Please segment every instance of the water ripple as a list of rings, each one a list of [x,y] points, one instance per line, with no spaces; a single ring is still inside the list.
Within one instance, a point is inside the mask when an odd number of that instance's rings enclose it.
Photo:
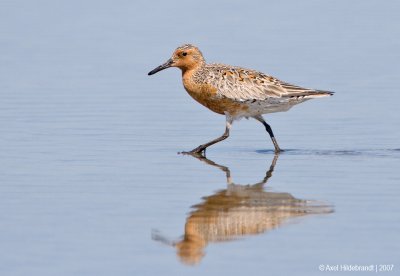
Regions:
[[[354,156],[377,157],[383,157],[396,158],[400,158],[400,149],[396,148],[394,149],[368,149],[346,150],[324,150],[302,149],[287,149],[282,152],[282,154],[289,155],[305,155],[328,156]],[[255,153],[266,154],[274,154],[274,150],[268,149],[266,150],[256,150]]]

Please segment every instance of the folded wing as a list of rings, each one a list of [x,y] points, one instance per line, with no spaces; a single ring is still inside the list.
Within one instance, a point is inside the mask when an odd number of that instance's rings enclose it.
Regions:
[[[229,98],[238,101],[261,100],[284,98],[311,98],[329,96],[333,94],[333,92],[305,88],[280,81],[279,79],[273,77],[259,72],[238,67],[230,67],[223,65],[217,65],[213,64],[214,70],[210,70],[210,78],[208,78],[208,82],[212,85],[217,88],[217,92],[219,96]],[[215,65],[218,68],[215,70]]]

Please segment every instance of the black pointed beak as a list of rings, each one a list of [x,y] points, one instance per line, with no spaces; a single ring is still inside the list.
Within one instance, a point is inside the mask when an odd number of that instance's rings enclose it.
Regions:
[[[167,62],[157,67],[148,73],[148,75],[152,75],[162,70],[169,68],[173,64],[173,60],[171,59],[170,58]]]

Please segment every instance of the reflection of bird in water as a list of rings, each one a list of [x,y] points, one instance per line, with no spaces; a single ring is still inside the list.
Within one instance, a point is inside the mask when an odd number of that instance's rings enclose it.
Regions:
[[[227,189],[221,190],[210,196],[204,197],[202,203],[193,206],[194,210],[190,214],[186,221],[185,228],[185,233],[183,237],[180,241],[170,241],[157,232],[153,232],[153,239],[173,246],[177,248],[177,254],[184,263],[193,264],[200,262],[204,255],[203,250],[209,242],[218,242],[236,239],[242,236],[262,233],[280,226],[290,218],[298,217],[310,214],[325,214],[333,211],[332,206],[321,204],[315,201],[297,199],[288,193],[266,192],[264,189],[264,185],[271,176],[277,161],[278,155],[275,156],[270,167],[262,181],[252,185],[239,185],[232,182],[229,168],[218,164],[208,159],[201,155],[193,155],[198,159],[212,166],[219,168],[226,173],[228,185]]]

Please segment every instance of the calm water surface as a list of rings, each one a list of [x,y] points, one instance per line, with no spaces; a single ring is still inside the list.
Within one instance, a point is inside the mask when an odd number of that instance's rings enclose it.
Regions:
[[[112,1],[1,1],[0,6],[0,191],[0,275],[231,275],[256,274],[287,275],[292,272],[302,275],[325,275],[319,269],[320,264],[346,264],[365,265],[394,264],[395,274],[399,272],[400,190],[400,122],[398,80],[400,69],[400,4],[395,1],[336,1],[331,3],[318,1],[293,1],[240,3],[229,1],[193,3],[184,2]],[[177,151],[188,150],[221,134],[224,129],[224,117],[212,113],[193,101],[182,88],[179,70],[170,69],[148,78],[147,72],[168,59],[175,47],[186,42],[197,44],[210,62],[221,62],[258,69],[299,85],[337,91],[334,97],[309,101],[286,112],[266,116],[285,152],[276,158],[272,151],[272,144],[261,125],[253,120],[235,122],[229,139],[208,149],[207,159],[178,155]]]

